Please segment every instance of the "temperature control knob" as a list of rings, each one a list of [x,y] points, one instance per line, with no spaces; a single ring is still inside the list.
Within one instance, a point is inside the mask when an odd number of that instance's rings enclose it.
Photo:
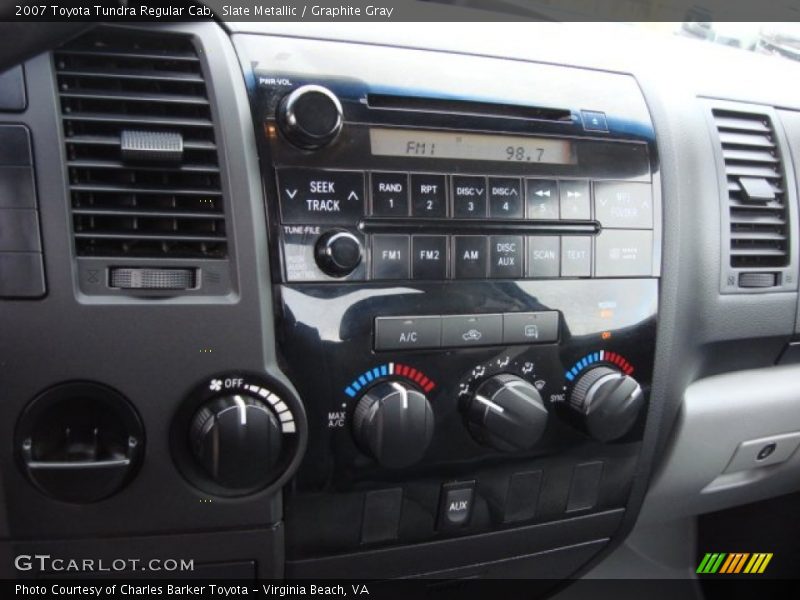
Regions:
[[[344,277],[356,269],[362,260],[362,246],[360,240],[352,233],[342,230],[333,230],[320,237],[315,248],[315,257],[318,265],[325,273],[334,277]]]
[[[530,383],[516,376],[508,374],[500,374],[488,379],[477,388],[467,407],[467,418],[471,432],[482,443],[504,451],[522,451],[531,449],[539,440],[544,432],[548,418],[548,412],[537,389]]]
[[[282,99],[278,108],[277,121],[280,128],[285,137],[295,145],[301,148],[311,150],[320,148],[332,142],[341,131],[343,122],[343,112],[341,104],[337,98],[331,91],[324,87],[316,85],[304,85],[294,90]]]
[[[636,380],[611,367],[599,366],[585,371],[575,383],[569,401],[569,406],[578,417],[588,434],[599,441],[606,442],[620,438],[628,432],[634,424],[643,405],[643,395],[641,387]]]
[[[359,446],[385,468],[403,468],[418,462],[424,455],[431,440],[434,428],[434,418],[431,406],[425,395],[419,391],[397,381],[389,381],[378,384],[367,391],[357,404],[353,416],[353,433]]]
[[[191,422],[190,441],[194,457],[212,479],[220,485],[230,488],[247,488],[267,483],[273,475],[273,470],[280,456],[282,444],[282,434],[280,422],[274,410],[258,399],[248,396],[236,394],[220,396],[203,405],[195,414]]]

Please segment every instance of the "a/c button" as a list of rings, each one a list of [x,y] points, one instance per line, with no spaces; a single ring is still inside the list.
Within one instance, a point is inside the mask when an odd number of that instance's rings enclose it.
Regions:
[[[425,316],[423,317],[376,317],[375,322],[375,350],[381,350],[435,348],[441,346],[441,318],[437,316]]]

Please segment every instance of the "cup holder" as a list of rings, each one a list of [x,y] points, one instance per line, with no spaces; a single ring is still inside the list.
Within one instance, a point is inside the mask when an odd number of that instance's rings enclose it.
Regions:
[[[99,501],[116,493],[129,483],[139,466],[144,453],[144,431],[140,418],[129,401],[118,392],[106,386],[91,382],[72,382],[59,385],[42,393],[30,403],[18,421],[15,438],[15,446],[19,463],[24,473],[33,484],[48,496],[65,502],[88,503]]]

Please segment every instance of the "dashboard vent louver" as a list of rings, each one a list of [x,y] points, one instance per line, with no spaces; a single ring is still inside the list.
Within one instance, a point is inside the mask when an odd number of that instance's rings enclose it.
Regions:
[[[200,60],[190,39],[176,35],[154,35],[118,30],[100,30],[73,41],[53,52],[65,139],[75,243],[78,256],[169,258],[226,258],[227,252],[223,196],[211,109]]]
[[[766,115],[723,109],[714,109],[713,114],[721,143],[728,188],[730,227],[730,266],[736,268],[782,267],[787,265],[789,260],[789,235],[786,184],[780,155],[771,121]]]

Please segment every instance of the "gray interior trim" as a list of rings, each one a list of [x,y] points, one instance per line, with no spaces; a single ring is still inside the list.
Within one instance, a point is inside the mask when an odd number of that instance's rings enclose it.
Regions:
[[[639,518],[645,522],[663,521],[717,510],[768,498],[800,489],[800,453],[789,447],[787,460],[771,464],[765,459],[762,466],[725,473],[741,442],[759,440],[765,445],[772,442],[778,444],[777,452],[781,452],[781,444],[796,444],[797,440],[779,436],[800,432],[800,412],[797,405],[800,400],[800,365],[743,371],[710,377],[691,384],[684,394],[682,408],[666,458],[651,484]]]

